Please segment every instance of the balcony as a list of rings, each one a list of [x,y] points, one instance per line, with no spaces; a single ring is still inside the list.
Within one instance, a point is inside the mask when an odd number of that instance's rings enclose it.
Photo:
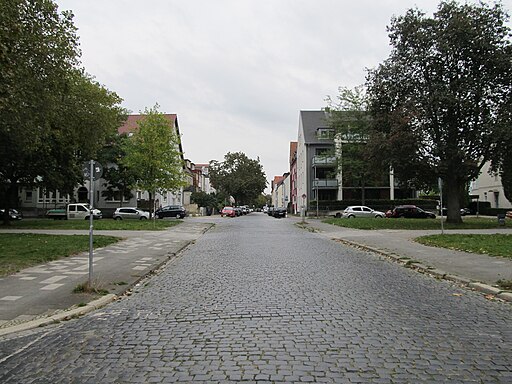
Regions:
[[[313,189],[337,189],[339,184],[337,179],[315,179],[317,180],[313,180]]]
[[[315,167],[331,167],[335,166],[336,162],[336,158],[333,156],[326,156],[318,155],[313,157],[312,162],[312,166]]]

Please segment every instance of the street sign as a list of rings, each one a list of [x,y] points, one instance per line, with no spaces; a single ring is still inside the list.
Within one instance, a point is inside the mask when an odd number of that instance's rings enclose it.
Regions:
[[[101,164],[99,162],[92,160],[93,164],[93,169],[92,180],[95,181],[99,179],[100,179],[103,174],[103,168]],[[87,179],[91,179],[91,165],[89,161],[83,164],[83,168],[82,169],[84,178]]]

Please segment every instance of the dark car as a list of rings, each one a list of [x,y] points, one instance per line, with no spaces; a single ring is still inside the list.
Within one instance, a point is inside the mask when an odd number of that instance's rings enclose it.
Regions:
[[[186,211],[184,207],[179,205],[169,205],[158,209],[155,211],[155,215],[158,219],[162,219],[166,217],[170,217],[179,219],[179,218],[183,219],[186,215]]]
[[[9,209],[9,220],[20,220],[23,218],[22,214],[15,209]],[[1,221],[3,217],[5,212],[5,209],[1,209],[0,212],[0,219]]]
[[[434,213],[426,211],[414,205],[404,205],[395,207],[393,210],[386,212],[386,217],[399,218],[436,218],[436,215]]]
[[[461,208],[460,211],[461,216],[466,216],[464,215],[470,214],[470,212],[469,208]],[[443,216],[447,216],[448,209],[445,207],[443,207],[441,215]]]
[[[286,217],[286,212],[287,214],[286,208],[282,207],[277,207],[279,208],[274,208],[272,212],[272,216],[276,218],[279,218]]]

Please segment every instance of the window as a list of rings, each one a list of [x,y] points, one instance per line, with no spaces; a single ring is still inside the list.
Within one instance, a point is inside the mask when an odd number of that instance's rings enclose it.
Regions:
[[[317,132],[317,138],[320,139],[333,139],[334,137],[334,130],[329,128],[318,128],[316,134]]]

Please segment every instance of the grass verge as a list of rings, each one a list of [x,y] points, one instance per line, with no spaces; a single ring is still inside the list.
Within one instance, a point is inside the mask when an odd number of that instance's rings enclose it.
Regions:
[[[183,220],[124,220],[102,219],[93,221],[94,230],[162,230],[180,224]],[[56,220],[43,218],[45,219],[27,219],[16,221],[11,221],[9,226],[0,225],[0,229],[62,229],[85,230],[89,230],[89,220]]]
[[[441,225],[440,219],[417,219],[395,218],[380,219],[370,218],[359,218],[347,219],[327,218],[323,222],[343,227],[368,230],[389,229],[412,230],[441,230]],[[487,218],[465,217],[462,224],[451,224],[444,222],[444,229],[484,229],[507,228],[512,228],[512,220],[507,220],[504,226],[500,226],[496,219]]]
[[[14,273],[22,269],[55,260],[89,250],[89,235],[52,235],[21,233],[0,233],[0,276],[3,276]],[[98,248],[103,247],[121,240],[121,238],[109,236],[101,236],[95,235],[93,244],[94,248]]]
[[[432,246],[446,248],[454,250],[488,255],[493,256],[499,256],[512,259],[512,235],[508,234],[446,234],[442,235],[429,235],[416,238],[415,241],[428,246]]]

